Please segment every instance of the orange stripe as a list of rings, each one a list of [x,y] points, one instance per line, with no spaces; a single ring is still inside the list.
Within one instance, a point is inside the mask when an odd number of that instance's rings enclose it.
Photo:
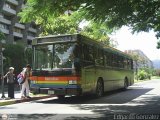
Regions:
[[[75,80],[80,80],[80,77],[75,76],[63,77],[41,77],[33,76],[29,78],[31,79],[29,80],[43,81],[62,81]]]

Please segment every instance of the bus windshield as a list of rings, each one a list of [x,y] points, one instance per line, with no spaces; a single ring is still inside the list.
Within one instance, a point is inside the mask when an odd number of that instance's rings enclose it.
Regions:
[[[35,64],[35,69],[46,70],[50,70],[60,68],[74,68],[74,64],[73,63],[75,54],[74,56],[73,52],[75,48],[76,44],[77,43],[56,43],[58,44],[47,45],[35,46],[35,56],[34,60]]]

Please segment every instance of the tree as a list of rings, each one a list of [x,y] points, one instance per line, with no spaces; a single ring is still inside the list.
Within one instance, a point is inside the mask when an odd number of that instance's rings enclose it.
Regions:
[[[36,16],[38,15],[32,16],[34,18],[29,18],[25,16],[27,15],[23,12],[19,14],[22,18],[21,21],[24,22],[28,22],[34,19],[35,19],[36,24],[42,26],[43,30],[41,34],[41,36],[45,35],[54,34],[70,34],[79,32],[93,39],[98,40],[102,42],[107,45],[116,46],[109,42],[109,38],[107,34],[111,32],[111,30],[107,28],[108,27],[104,24],[100,24],[90,20],[89,25],[85,26],[85,28],[84,29],[80,29],[80,22],[81,24],[83,20],[84,21],[86,22],[85,18],[83,17],[84,13],[83,11],[65,11],[64,14],[60,15],[55,17],[54,13],[53,15],[46,16],[45,12],[42,16]],[[31,1],[34,2],[36,1]]]
[[[88,25],[85,27],[84,28],[81,32],[82,34],[88,36],[93,39],[99,41],[100,41],[105,44],[107,45],[111,45],[110,44],[109,38],[110,39],[107,34],[108,34],[108,30],[109,31],[106,27],[105,25],[92,22],[90,22],[89,25]]]
[[[78,11],[85,19],[90,20],[91,19],[100,23],[104,23],[110,28],[119,28],[124,25],[130,26],[132,28],[133,32],[138,32],[143,31],[147,32],[150,30],[154,30],[156,33],[156,37],[160,37],[160,7],[160,1],[158,0],[80,0],[76,1],[70,0],[65,1],[63,0],[42,0],[44,1],[38,0],[27,0],[27,7],[21,12],[22,19],[26,21],[30,19],[31,20],[35,20],[39,18],[43,18],[46,22],[48,18],[53,17],[53,18],[58,17],[62,15],[67,11]]]
[[[5,35],[0,31],[0,41],[4,39],[5,39]]]
[[[4,71],[7,72],[9,67],[12,66],[15,68],[15,74],[17,74],[21,71],[24,66],[25,68],[25,65],[29,62],[27,61],[26,60],[28,56],[25,56],[24,50],[24,46],[23,45],[15,44],[17,45],[10,44],[6,44],[4,45],[5,49],[3,53],[4,53],[5,60],[4,58]]]

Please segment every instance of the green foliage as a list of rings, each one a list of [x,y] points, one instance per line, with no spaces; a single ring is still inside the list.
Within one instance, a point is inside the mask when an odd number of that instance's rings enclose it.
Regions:
[[[70,0],[64,1],[66,0],[27,0],[27,7],[20,14],[21,18],[22,16],[22,21],[29,21],[36,20],[36,22],[45,23],[45,24],[49,22],[49,18],[55,19],[56,18],[62,16],[65,12],[70,10],[70,11],[74,12],[76,11],[81,14],[81,17],[86,19],[87,20],[91,20],[97,23],[105,23],[108,27],[109,29],[118,28],[122,27],[124,25],[129,26],[132,28],[133,32],[138,32],[143,31],[147,32],[153,29],[156,33],[156,37],[160,37],[160,6],[160,0],[77,0],[79,1]]]
[[[138,78],[139,80],[143,80],[147,78],[147,72],[143,71],[145,70],[140,70],[138,73]]]
[[[109,39],[108,35],[107,35],[109,30],[108,30],[104,24],[100,24],[92,22],[90,22],[89,25],[87,25],[81,33],[84,35],[88,36],[93,39],[98,40],[106,44],[107,45],[111,44],[109,43]]]
[[[31,58],[30,57],[29,55],[27,56],[25,56],[24,51],[24,46],[20,45],[17,45],[7,44],[3,47],[5,47],[5,49],[3,53],[4,53],[5,60],[4,61],[4,71],[7,72],[9,67],[12,66],[15,68],[15,73],[17,74],[21,71],[24,66],[25,68],[25,66],[28,62],[32,62],[30,61],[26,61],[27,57]]]
[[[21,22],[28,22],[33,20],[34,19],[37,25],[41,25],[43,29],[41,36],[52,34],[70,34],[80,32],[85,35],[93,39],[102,41],[104,43],[108,45],[110,44],[109,42],[109,38],[107,34],[107,33],[111,32],[111,30],[107,28],[108,27],[104,24],[100,24],[93,21],[90,21],[90,24],[80,31],[79,25],[82,21],[86,21],[84,17],[86,13],[87,12],[82,9],[80,9],[76,11],[67,10],[63,12],[63,14],[58,13],[55,12],[59,10],[54,11],[51,15],[51,11],[49,11],[47,10],[51,8],[45,8],[45,6],[39,5],[37,5],[37,0],[35,1],[30,0],[29,2],[28,0],[28,5],[27,9],[24,9],[23,12],[22,12],[18,14],[22,17]],[[39,6],[40,7],[41,7],[40,9],[46,9],[43,11],[39,10]],[[38,9],[32,9],[32,7],[36,8]],[[36,13],[36,11],[38,10],[40,12]],[[57,1],[57,5],[59,2],[60,1]],[[67,2],[64,4],[68,4]],[[41,15],[39,15],[40,13],[41,11]],[[49,4],[47,3],[46,3],[47,5]],[[59,9],[59,8],[60,7],[56,8]],[[27,16],[32,16],[30,17]],[[51,6],[50,4],[49,6]]]
[[[31,48],[26,48],[24,51],[25,61],[26,63],[31,65],[32,67],[32,52],[33,52]]]
[[[137,74],[139,80],[150,79],[151,79],[152,73],[153,75],[153,70],[148,68],[142,68],[144,69],[140,69],[138,72],[138,76]]]
[[[0,31],[0,41],[4,39],[5,39],[5,35]]]

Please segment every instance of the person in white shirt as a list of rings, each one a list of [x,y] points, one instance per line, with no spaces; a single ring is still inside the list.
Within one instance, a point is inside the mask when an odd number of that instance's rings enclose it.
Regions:
[[[29,64],[26,66],[26,70],[25,68],[23,72],[24,76],[24,80],[25,80],[23,84],[22,83],[21,96],[22,99],[25,98],[24,93],[26,89],[26,96],[27,98],[31,98],[29,95],[29,79],[31,71],[31,66]]]

